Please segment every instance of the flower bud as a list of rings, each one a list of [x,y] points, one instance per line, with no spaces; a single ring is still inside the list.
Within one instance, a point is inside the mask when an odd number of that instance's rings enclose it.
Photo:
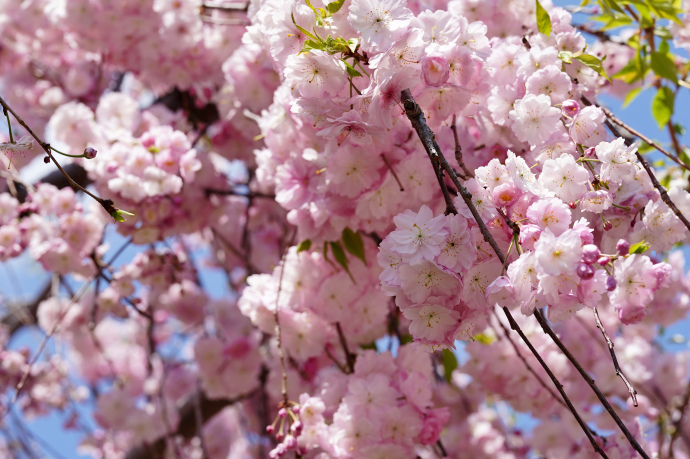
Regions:
[[[582,262],[578,264],[576,268],[576,272],[580,278],[587,280],[587,279],[591,279],[594,275],[595,271],[592,267],[591,265]]]
[[[614,278],[610,276],[609,276],[606,281],[606,285],[607,291],[613,291],[616,287],[616,282]]]
[[[630,243],[624,239],[620,239],[617,243],[616,248],[618,254],[622,256],[628,255],[630,247]]]
[[[607,231],[611,230],[613,228],[613,224],[609,221],[605,221],[603,225],[604,230]]]
[[[443,85],[448,81],[450,69],[449,68],[449,62],[445,56],[436,54],[437,55],[426,55],[421,60],[422,73],[426,84],[429,86],[437,87]]]
[[[607,265],[610,261],[610,258],[605,256],[601,256],[597,261],[598,264],[603,266]]]
[[[91,159],[95,158],[97,154],[97,150],[91,147],[86,147],[83,153],[85,158],[90,159]]]
[[[596,153],[595,147],[588,147],[584,152],[584,156],[587,157],[594,157]]]
[[[562,104],[562,113],[567,116],[572,118],[580,111],[580,107],[577,101],[571,99],[567,99]]]
[[[596,245],[592,244],[587,244],[582,247],[582,260],[584,263],[591,264],[596,263],[600,255],[600,250]]]
[[[43,159],[43,160],[45,164],[49,164],[50,162],[50,158],[49,156],[45,156]]]

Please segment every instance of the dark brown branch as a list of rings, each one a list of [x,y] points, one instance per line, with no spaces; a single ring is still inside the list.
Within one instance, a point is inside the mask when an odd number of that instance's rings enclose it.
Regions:
[[[535,309],[534,315],[545,333],[549,336],[578,371],[593,391],[599,400],[621,430],[633,448],[645,459],[650,458],[630,432],[615,411],[589,374],[584,370],[577,360],[571,353],[552,329],[539,309]]]
[[[519,359],[523,362],[523,364],[528,371],[535,377],[540,384],[552,397],[558,403],[567,409],[567,405],[554,393],[552,389],[548,387],[543,379],[539,376],[519,350],[516,343],[512,339],[512,338],[508,329],[500,320],[498,316],[494,310],[494,315],[504,332],[505,337],[507,338],[514,350]]]
[[[259,390],[258,388],[247,394],[231,399],[208,399],[203,393],[199,394],[192,394],[179,411],[179,416],[180,420],[177,430],[171,434],[176,436],[180,436],[185,440],[189,440],[197,434],[197,417],[196,412],[197,397],[202,422],[205,423],[221,411],[226,407],[250,397]],[[130,450],[125,457],[125,459],[161,459],[164,457],[166,442],[166,436],[163,436],[150,445],[141,445]],[[267,371],[265,368],[261,371]]]
[[[613,114],[608,108],[595,104],[588,100],[585,96],[581,96],[581,99],[585,105],[594,105],[602,109],[602,110],[610,122],[606,124],[615,136],[624,138],[625,142],[628,146],[632,144],[632,140],[623,135],[614,127],[610,124],[612,123],[626,130],[635,136],[639,138],[663,154],[678,165],[686,170],[690,171],[690,168],[668,151],[646,136],[625,123]]]
[[[638,406],[637,398],[636,396],[637,392],[622,371],[618,362],[614,349],[614,344],[608,335],[602,324],[596,306],[593,309],[597,328],[600,330],[603,335],[608,347],[616,373],[623,381],[627,388],[633,401],[634,407]]]
[[[75,181],[57,161],[54,156],[50,145],[42,140],[5,101],[1,96],[0,99],[0,103],[4,110],[12,114],[15,119],[27,132],[38,143],[65,178],[71,187],[77,191],[81,191],[83,192],[98,202],[106,211],[110,215],[117,211],[112,201],[108,199],[103,199],[90,192]]]
[[[339,322],[336,322],[336,327],[341,345],[345,354],[348,368],[350,374],[354,373],[354,367],[356,355],[352,354],[349,350],[346,340]]]
[[[681,220],[688,230],[690,230],[690,222],[682,213],[673,202],[669,196],[666,190],[658,181],[652,168],[643,156],[638,152],[636,152],[636,157],[646,171],[653,185],[661,195],[661,198],[679,219]],[[632,140],[628,138],[621,136],[619,132],[612,124],[612,122],[624,128],[675,161],[687,170],[690,170],[689,168],[674,158],[665,150],[659,146],[650,139],[626,125],[616,117],[606,107],[600,107],[611,122],[607,121],[607,125],[614,135],[623,138],[626,145],[632,145]],[[593,105],[586,97],[582,96],[583,102],[587,105]]]
[[[426,123],[422,110],[414,100],[409,89],[401,91],[401,98],[406,114],[419,136],[433,163],[434,159],[439,162],[450,177],[457,188],[464,201],[470,210],[485,240],[489,243],[502,264],[506,258],[489,231],[473,203],[471,193],[463,186],[454,170],[450,166],[435,141],[435,136]],[[608,458],[599,444],[595,441],[586,425],[565,393],[563,386],[544,361],[519,326],[506,306],[502,309],[508,320],[512,329],[516,331],[546,372],[568,406],[571,412],[591,443],[595,451],[603,457]]]
[[[11,305],[10,307],[11,311],[5,316],[1,320],[2,325],[6,327],[10,335],[12,335],[23,326],[28,325],[34,325],[37,321],[37,311],[39,304],[50,296],[51,292],[51,284],[49,281],[36,299],[30,303],[22,305]]]

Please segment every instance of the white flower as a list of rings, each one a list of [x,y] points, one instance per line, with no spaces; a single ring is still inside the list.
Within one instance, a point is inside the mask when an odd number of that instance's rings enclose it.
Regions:
[[[535,244],[535,250],[537,259],[542,269],[545,273],[553,276],[557,276],[570,271],[574,268],[575,264],[580,260],[582,243],[579,234],[573,230],[568,230],[557,237],[548,229],[546,229]]]
[[[14,143],[0,143],[0,151],[3,151],[7,153],[23,152],[28,150],[33,147],[33,138],[29,135],[25,135],[19,139]]]
[[[635,156],[636,148],[632,146],[626,147],[624,143],[624,139],[620,137],[611,142],[601,142],[595,148],[597,156],[602,161],[601,178],[605,181],[610,181],[619,184],[623,182],[626,178],[632,178],[635,173]]]
[[[401,0],[353,0],[349,10],[348,18],[352,26],[361,33],[363,46],[368,50],[380,52],[387,50],[393,43],[404,35],[407,30],[413,15],[411,11],[404,6],[405,2]]]
[[[549,138],[558,128],[561,114],[560,110],[551,106],[551,101],[549,96],[542,94],[538,95],[529,94],[514,103],[514,110],[509,111],[509,116],[513,121],[512,130],[519,139],[534,145]]]
[[[589,172],[582,166],[576,163],[574,158],[569,154],[565,154],[558,158],[546,160],[543,167],[539,180],[544,186],[565,202],[576,202],[587,190],[586,185],[589,180]]]

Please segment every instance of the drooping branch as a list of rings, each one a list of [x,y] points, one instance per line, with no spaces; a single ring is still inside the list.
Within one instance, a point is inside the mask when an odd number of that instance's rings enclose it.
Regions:
[[[600,330],[607,344],[616,373],[623,381],[627,388],[633,401],[634,407],[638,406],[637,398],[636,396],[637,392],[625,375],[621,369],[614,350],[614,344],[608,335],[600,319],[597,308],[595,306],[593,309],[597,328]]]
[[[554,342],[568,359],[575,367],[582,377],[592,389],[599,400],[621,430],[632,447],[645,459],[649,459],[648,455],[627,428],[608,401],[589,374],[584,370],[577,360],[562,342],[550,326],[540,310],[536,308],[534,315],[545,333],[550,336]]]
[[[414,100],[409,89],[401,91],[401,98],[407,117],[411,122],[431,160],[434,166],[436,160],[448,174],[471,212],[485,240],[489,243],[502,264],[506,258],[487,228],[472,201],[472,195],[462,184],[454,170],[449,165],[435,139],[435,135],[427,125],[422,110]],[[564,391],[563,386],[534,347],[521,329],[505,305],[502,309],[508,320],[512,329],[516,331],[522,340],[528,347],[547,374],[563,398],[566,404],[592,445],[593,449],[602,457],[608,457],[601,447],[594,439],[588,428],[571,402]]]
[[[114,204],[112,200],[101,198],[92,193],[75,181],[59,163],[58,163],[53,154],[53,150],[49,144],[43,141],[5,101],[1,96],[0,98],[0,104],[6,112],[11,113],[15,119],[26,131],[39,144],[67,181],[71,187],[78,191],[82,191],[83,192],[98,202],[106,211],[109,215],[113,216],[120,211],[114,206]]]

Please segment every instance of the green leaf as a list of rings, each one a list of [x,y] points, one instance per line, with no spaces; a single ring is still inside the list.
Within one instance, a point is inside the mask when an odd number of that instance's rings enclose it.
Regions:
[[[613,78],[619,79],[629,84],[642,80],[648,71],[647,65],[640,49],[638,51],[634,58],[629,61],[620,71],[613,76]]]
[[[601,60],[595,56],[588,54],[583,54],[574,57],[576,59],[584,64],[605,78],[611,83],[611,80],[605,71],[602,65],[603,60]]]
[[[572,64],[572,61],[573,53],[569,51],[561,51],[558,53],[558,57],[564,62],[568,64]]]
[[[400,345],[405,345],[410,343],[413,342],[413,338],[411,334],[404,334],[400,336]]]
[[[291,15],[292,21],[296,28],[302,33],[306,36],[313,40],[318,41],[317,37],[312,34],[302,27],[297,24],[294,17],[294,15],[291,11]]]
[[[364,244],[362,238],[359,232],[355,232],[348,227],[346,227],[342,233],[342,241],[345,248],[348,252],[361,260],[366,266],[366,262]]]
[[[353,54],[356,51],[357,47],[359,44],[359,40],[356,38],[352,38],[348,40],[347,39],[347,43],[348,47]]]
[[[608,14],[613,15],[617,12],[626,14],[625,13],[621,6],[614,0],[598,0],[600,5]]]
[[[309,239],[307,239],[303,241],[297,246],[297,253],[299,253],[303,251],[308,251],[311,247],[313,242]]]
[[[325,48],[325,43],[312,40],[307,40],[303,45],[303,46],[298,55],[303,53],[307,53],[313,49],[322,50]]]
[[[339,241],[331,241],[330,244],[331,250],[335,259],[343,268],[346,271],[353,283],[357,284],[356,283],[349,269],[347,257]]]
[[[626,108],[639,94],[643,89],[643,87],[637,87],[639,88],[635,88],[628,92],[625,98],[623,103],[622,108]]]
[[[662,130],[669,121],[674,111],[674,93],[667,87],[662,87],[658,89],[652,103],[652,113],[659,126]]]
[[[643,240],[639,242],[630,246],[629,250],[629,254],[639,254],[643,253],[649,249],[650,248],[650,244]]]
[[[458,364],[457,358],[451,350],[447,349],[443,349],[441,353],[442,362],[444,370],[444,376],[447,382],[451,381],[453,371],[457,368]]]
[[[373,342],[361,344],[360,347],[361,349],[366,350],[375,350],[377,349],[375,341],[371,341]]]
[[[677,70],[674,62],[671,56],[667,53],[661,52],[661,46],[660,51],[651,53],[651,67],[655,74],[660,77],[665,78],[676,84],[678,80],[677,75]]]
[[[125,217],[123,216],[134,216],[134,214],[120,209],[115,208],[110,214],[113,219],[118,222],[122,222],[126,221]]]
[[[330,3],[326,6],[328,11],[330,14],[334,14],[338,12],[344,4],[345,0],[337,0],[335,1]]]
[[[347,73],[352,77],[361,77],[362,75],[359,71],[355,69],[352,65],[343,60],[344,65],[345,63]]]
[[[480,333],[473,336],[474,340],[483,344],[488,345],[492,344],[494,340],[495,339],[488,335],[483,333]]]
[[[548,36],[549,36],[552,28],[551,23],[550,17],[548,13],[542,6],[538,0],[536,0],[536,15],[538,28],[539,32]]]

